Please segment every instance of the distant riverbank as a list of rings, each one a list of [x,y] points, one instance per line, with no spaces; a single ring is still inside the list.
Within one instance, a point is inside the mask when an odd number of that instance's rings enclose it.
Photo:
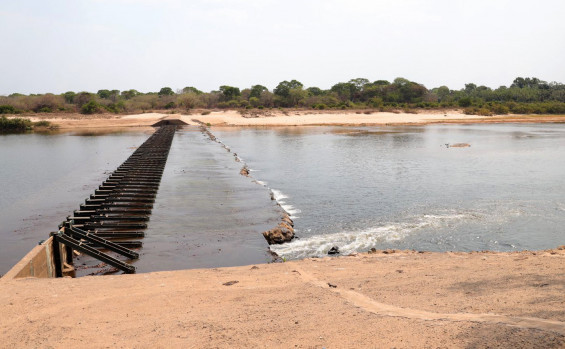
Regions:
[[[565,122],[565,115],[510,115],[488,116],[467,115],[459,110],[433,111],[417,113],[393,112],[377,112],[363,110],[353,111],[338,111],[274,110],[242,113],[236,110],[219,110],[215,111],[201,110],[196,110],[189,114],[169,114],[161,112],[127,115],[97,114],[93,115],[71,114],[35,114],[23,117],[35,122],[40,121],[48,121],[62,129],[116,127],[135,127],[150,126],[163,119],[179,119],[190,125],[195,125],[200,122],[213,126],[311,126],[318,125],[351,126],[362,125],[366,126],[375,125],[407,125],[441,123],[546,123]]]

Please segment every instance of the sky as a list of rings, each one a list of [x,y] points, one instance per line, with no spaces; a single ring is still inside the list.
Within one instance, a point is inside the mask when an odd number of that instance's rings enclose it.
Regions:
[[[68,91],[97,91],[101,89],[136,89],[142,92],[156,91],[165,86],[177,89],[192,85],[204,91],[217,90],[222,84],[244,88],[260,83],[272,90],[280,81],[295,79],[310,87],[330,88],[333,84],[359,78],[392,80],[403,77],[431,88],[445,85],[453,89],[460,89],[470,82],[495,88],[511,84],[515,77],[536,77],[546,81],[565,82],[565,0],[555,0],[228,0],[1,0],[0,5],[0,95],[15,93],[62,93]]]

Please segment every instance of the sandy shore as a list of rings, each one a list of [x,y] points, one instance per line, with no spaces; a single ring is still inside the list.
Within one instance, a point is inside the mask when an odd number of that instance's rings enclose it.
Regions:
[[[152,347],[239,348],[243,347],[318,348],[484,348],[556,348],[565,346],[565,252],[564,248],[549,251],[504,253],[421,253],[409,251],[383,252],[336,258],[312,259],[275,264],[215,269],[191,270],[130,275],[89,277],[74,279],[44,279],[0,280],[0,347]]]
[[[497,123],[510,122],[514,123],[565,122],[565,115],[508,115],[488,117],[484,116],[466,115],[456,110],[441,112],[432,111],[415,114],[407,113],[401,113],[354,111],[303,111],[299,110],[284,112],[278,110],[266,112],[262,114],[248,114],[244,116],[238,111],[230,110],[212,112],[206,115],[202,115],[202,111],[194,111],[191,115],[181,114],[150,113],[131,115],[113,115],[105,114],[88,116],[77,114],[50,114],[26,116],[34,121],[43,120],[51,121],[63,129],[113,127],[146,127],[165,119],[180,119],[191,126],[199,123],[195,120],[211,125],[232,126],[302,126],[325,125],[396,125],[442,123]]]

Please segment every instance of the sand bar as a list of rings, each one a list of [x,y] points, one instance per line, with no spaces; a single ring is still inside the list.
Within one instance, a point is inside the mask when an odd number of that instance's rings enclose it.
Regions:
[[[156,112],[130,115],[117,115],[103,114],[95,115],[67,114],[42,114],[22,115],[34,121],[43,120],[49,120],[63,129],[111,127],[146,127],[164,119],[180,119],[190,125],[198,125],[197,121],[214,126],[293,126],[338,125],[351,126],[388,125],[411,125],[439,123],[457,123],[461,124],[478,123],[528,123],[565,122],[565,115],[513,115],[487,116],[465,115],[460,110],[420,112],[416,114],[410,113],[403,113],[356,111],[306,111],[302,110],[284,111],[279,110],[243,115],[238,111],[232,110],[219,111],[193,111],[189,114],[169,114]]]

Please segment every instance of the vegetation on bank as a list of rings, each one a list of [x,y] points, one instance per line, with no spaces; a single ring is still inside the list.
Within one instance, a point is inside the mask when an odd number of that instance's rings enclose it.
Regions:
[[[320,110],[331,109],[377,109],[383,111],[401,110],[462,108],[465,113],[474,115],[515,114],[565,114],[565,84],[554,82],[548,83],[535,78],[518,78],[514,80],[510,86],[501,86],[495,89],[470,83],[460,90],[452,90],[445,86],[429,89],[423,85],[403,78],[397,78],[392,82],[381,80],[371,82],[367,79],[360,78],[338,83],[326,90],[316,87],[306,87],[297,80],[281,81],[272,91],[261,85],[255,85],[241,90],[237,87],[222,85],[217,91],[203,92],[191,86],[175,91],[169,87],[163,87],[157,92],[142,93],[136,90],[100,90],[96,93],[71,91],[58,95],[48,93],[39,95],[24,95],[16,93],[4,97],[0,96],[0,114],[40,113],[66,112],[87,114],[106,113],[129,113],[168,109],[180,112],[196,108],[212,109],[221,108],[240,109],[307,108]]]
[[[53,125],[49,121],[44,121],[32,122],[31,120],[24,118],[8,118],[4,116],[0,116],[0,132],[18,132],[25,131],[42,128],[53,128]]]

